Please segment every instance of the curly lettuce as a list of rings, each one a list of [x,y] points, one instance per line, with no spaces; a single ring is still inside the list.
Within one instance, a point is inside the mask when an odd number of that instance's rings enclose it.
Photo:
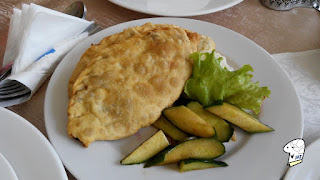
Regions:
[[[224,101],[233,104],[243,109],[252,109],[255,113],[259,113],[261,104],[265,97],[269,97],[271,92],[267,87],[260,87],[258,82],[255,83],[250,80],[254,76],[248,72],[253,72],[253,68],[249,65],[245,65],[241,68],[235,71],[230,71],[226,68],[222,68],[220,65],[222,58],[216,58],[213,51],[210,53],[201,53],[197,52],[190,55],[191,59],[192,57],[194,61],[193,73],[192,76],[186,83],[184,91],[191,99],[199,101],[203,106],[208,106],[223,102]]]

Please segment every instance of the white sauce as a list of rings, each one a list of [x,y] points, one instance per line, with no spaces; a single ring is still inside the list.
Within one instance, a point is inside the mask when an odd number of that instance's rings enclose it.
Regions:
[[[215,58],[223,57],[222,58],[224,59],[220,62],[220,66],[224,68],[226,67],[229,71],[233,71],[233,68],[231,67],[227,64],[227,60],[226,57],[222,56],[220,53],[214,52]]]

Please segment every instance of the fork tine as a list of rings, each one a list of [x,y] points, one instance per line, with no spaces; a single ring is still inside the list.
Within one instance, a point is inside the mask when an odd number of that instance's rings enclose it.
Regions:
[[[10,81],[1,82],[0,85],[0,101],[5,100],[6,100],[19,97],[27,94],[31,92],[29,88],[17,81],[13,81],[9,80]]]
[[[13,85],[9,85],[5,87],[0,88],[0,95],[3,91],[4,92],[16,89],[20,87],[22,87],[18,84],[11,84]]]
[[[10,87],[16,84],[16,81],[12,81],[10,80],[8,81],[4,81],[0,82],[0,90],[3,89]]]
[[[2,96],[1,94],[0,97],[0,101],[3,101],[12,99],[20,97],[31,93],[31,91],[29,90],[23,90],[23,91],[12,94]]]
[[[25,88],[21,86],[18,86],[12,89],[9,89],[5,91],[0,91],[0,95],[6,95],[14,93],[19,92],[25,89]]]

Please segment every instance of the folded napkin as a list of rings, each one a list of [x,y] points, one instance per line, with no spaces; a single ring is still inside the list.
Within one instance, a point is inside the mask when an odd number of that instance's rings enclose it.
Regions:
[[[11,17],[7,44],[3,62],[3,66],[13,61],[12,75],[6,79],[17,80],[26,86],[31,90],[31,94],[23,97],[8,101],[0,102],[0,107],[5,107],[21,103],[29,100],[36,91],[54,70],[66,53],[67,53],[77,44],[88,36],[88,32],[83,32],[94,22],[90,22],[77,17],[72,16],[59,12],[34,4],[27,5],[23,3],[22,10],[14,9]],[[49,55],[42,56],[47,53]]]
[[[273,54],[273,56],[280,64],[284,68],[291,79],[298,94],[300,99],[304,121],[304,130],[303,139],[305,140],[306,146],[320,137],[320,49],[302,52]]]

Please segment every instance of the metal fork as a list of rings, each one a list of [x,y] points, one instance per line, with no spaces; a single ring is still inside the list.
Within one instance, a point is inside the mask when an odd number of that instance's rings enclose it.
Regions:
[[[31,91],[28,87],[17,81],[13,80],[7,80],[0,82],[0,101],[4,101],[9,99],[16,98],[26,95],[31,93]]]
[[[313,8],[319,11],[320,11],[320,0],[260,0],[261,4],[262,4],[267,7],[274,10],[290,10],[294,8],[298,8],[302,7],[309,8]]]
[[[5,78],[11,74],[11,73],[13,62],[10,63],[2,68],[1,70],[0,68],[0,81],[4,80]]]

